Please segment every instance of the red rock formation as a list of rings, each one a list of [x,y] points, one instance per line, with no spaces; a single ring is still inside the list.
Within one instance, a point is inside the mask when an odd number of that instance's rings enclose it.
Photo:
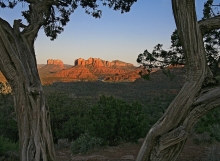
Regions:
[[[80,65],[86,66],[90,65],[94,67],[133,67],[133,64],[127,63],[117,60],[115,60],[111,62],[103,60],[99,58],[90,58],[87,60],[80,58],[78,59],[76,59],[75,62],[75,66]]]
[[[58,59],[56,60],[52,59],[48,59],[47,62],[47,64],[58,65],[62,66],[63,64],[63,62],[62,61]]]
[[[52,75],[52,77],[68,78],[74,79],[77,80],[97,80],[97,77],[90,72],[89,69],[85,68],[87,67],[81,66],[74,66],[74,67],[64,70],[58,72]]]
[[[63,82],[72,81],[86,80],[89,81],[100,80],[114,82],[132,82],[136,80],[138,78],[140,78],[140,71],[145,69],[136,67],[129,63],[127,63],[117,60],[111,61],[113,62],[102,60],[99,58],[90,58],[87,60],[80,58],[75,60],[75,66],[64,70],[64,66],[62,61],[58,60],[54,60],[50,59],[47,61],[47,65],[39,69],[41,74],[44,69],[44,71],[46,70],[51,72],[55,72],[55,73],[51,75],[51,74],[44,73],[44,77],[46,76],[45,82],[52,81],[52,80],[57,81],[65,81]],[[58,68],[55,67],[60,67]]]
[[[6,78],[4,76],[0,70],[0,82],[7,82]]]
[[[127,63],[117,60],[111,61],[113,62],[102,60],[99,58],[90,58],[87,60],[80,58],[75,60],[75,66],[82,66],[88,68],[92,74],[99,78],[103,79],[103,81],[115,81],[120,82],[125,81],[132,82],[134,81],[138,78],[140,78],[140,74],[138,73],[143,69],[136,68],[138,67],[133,66],[133,64]]]
[[[137,79],[141,77],[139,73],[140,73],[141,70],[139,69],[135,69],[137,70],[128,71],[124,73],[112,75],[107,75],[109,76],[104,77],[103,81],[112,82],[133,82]]]
[[[43,71],[48,71],[52,73],[58,72],[59,71],[65,69],[65,67],[62,61],[60,60],[48,59],[47,61],[47,65],[46,65],[39,69]]]

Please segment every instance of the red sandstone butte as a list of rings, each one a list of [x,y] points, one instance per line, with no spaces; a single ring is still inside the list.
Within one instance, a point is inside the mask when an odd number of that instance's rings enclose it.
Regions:
[[[136,67],[132,64],[124,62],[118,60],[110,61],[106,61],[99,58],[89,58],[88,60],[82,59],[84,58],[80,58],[75,60],[75,66],[71,67],[72,68],[58,70],[53,74],[48,77],[52,78],[56,78],[62,81],[78,81],[82,80],[91,81],[100,80],[110,82],[132,82],[139,78],[140,78],[140,74],[139,74],[143,69]],[[53,69],[55,65],[61,66],[63,65],[62,61],[58,60],[49,59],[46,66],[48,66]]]
[[[79,65],[86,66],[101,67],[122,67],[133,66],[133,64],[123,62],[118,60],[112,61],[113,62],[103,60],[99,58],[91,58],[91,57],[87,60],[80,58],[75,60],[75,66]]]
[[[52,73],[54,73],[62,70],[66,68],[65,67],[62,61],[60,60],[48,59],[47,61],[47,65],[43,66],[41,69],[41,70],[48,71]]]
[[[123,62],[118,60],[110,61],[106,61],[99,58],[89,58],[88,60],[82,59],[84,58],[80,58],[75,60],[75,66],[80,66],[88,68],[92,74],[101,79],[104,81],[125,82],[124,81],[132,82],[138,78],[140,78],[139,71],[140,73],[140,69],[136,67],[132,64]]]

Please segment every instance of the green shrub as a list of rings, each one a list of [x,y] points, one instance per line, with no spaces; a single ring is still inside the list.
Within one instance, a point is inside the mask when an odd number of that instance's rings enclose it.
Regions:
[[[162,73],[166,76],[172,81],[175,77],[176,76],[172,73],[171,73],[170,69],[164,69],[163,68]]]
[[[89,114],[91,127],[93,128],[88,131],[92,134],[92,135],[101,138],[109,145],[116,145],[121,142],[126,142],[131,141],[135,142],[141,137],[143,137],[143,132],[145,136],[147,131],[145,130],[146,124],[146,118],[143,112],[141,104],[137,102],[131,103],[133,104],[128,104],[124,101],[119,99],[117,99],[112,96],[108,97],[104,96],[101,96],[99,102],[98,100],[97,104],[92,107]]]
[[[142,78],[148,81],[152,80],[151,79],[150,74],[145,74],[140,76],[142,77]]]
[[[54,140],[57,144],[59,139],[67,139],[70,141],[75,140],[82,134],[88,131],[92,136],[100,138],[104,140],[106,144],[111,145],[117,145],[120,141],[126,142],[131,141],[135,142],[141,137],[145,136],[147,132],[146,127],[147,122],[140,103],[134,102],[131,104],[127,104],[126,102],[119,99],[115,99],[113,96],[109,97],[101,96],[99,100],[95,105],[91,106],[90,100],[69,97],[68,95],[60,93],[48,93],[47,96],[47,103],[50,108],[51,123]]]
[[[16,143],[14,143],[7,138],[4,138],[1,134],[0,137],[0,156],[3,156],[8,157],[9,152],[16,151],[18,151],[18,144]]]
[[[218,75],[215,77],[219,82],[220,80],[220,75]]]
[[[88,126],[87,115],[89,100],[73,98],[68,96],[68,95],[61,93],[51,93],[47,94],[47,105],[49,105],[50,111],[51,120],[51,124],[54,142],[57,143],[59,139],[67,139],[70,141],[77,139],[80,135],[84,133]]]
[[[206,133],[210,135],[212,141],[215,140],[219,142],[220,142],[220,107],[219,107],[210,111],[203,117],[198,121],[194,128],[194,133],[202,135],[200,134]]]
[[[73,154],[85,153],[92,149],[101,147],[103,143],[102,139],[90,136],[88,133],[87,133],[80,135],[76,140],[71,143],[71,150]]]
[[[11,93],[6,93],[8,92],[7,87],[6,85],[6,87],[0,83],[0,91],[3,91],[1,92],[0,93],[0,135],[5,136],[3,137],[8,138],[12,141],[17,142],[18,140],[18,129],[17,125],[16,116],[14,109],[13,99]],[[4,90],[1,89],[3,88]]]

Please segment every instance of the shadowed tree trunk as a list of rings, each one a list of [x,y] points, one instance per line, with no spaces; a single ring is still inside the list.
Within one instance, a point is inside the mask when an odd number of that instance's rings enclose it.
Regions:
[[[39,26],[29,34],[25,31],[21,33],[19,29],[20,25],[20,20],[15,20],[12,28],[7,22],[0,18],[0,69],[7,80],[10,84],[12,88],[12,93],[14,98],[14,102],[17,119],[19,134],[20,161],[52,161],[56,160],[53,141],[51,131],[49,113],[48,109],[46,108],[44,95],[37,68],[34,47],[34,41],[37,33],[39,29]],[[38,21],[37,16],[35,21]]]
[[[136,160],[139,161],[175,161],[178,157],[184,146],[191,129],[198,119],[203,116],[212,109],[220,105],[220,88],[215,81],[210,70],[207,65],[206,58],[206,54],[203,41],[203,35],[205,31],[218,28],[220,23],[218,19],[209,19],[198,22],[197,21],[195,9],[195,0],[172,0],[173,13],[175,18],[177,29],[186,59],[186,63],[187,79],[180,92],[172,102],[164,114],[149,131],[140,150]]]

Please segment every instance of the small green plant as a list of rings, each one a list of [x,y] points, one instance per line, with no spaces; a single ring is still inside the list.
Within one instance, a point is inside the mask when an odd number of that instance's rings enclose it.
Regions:
[[[163,69],[162,72],[165,76],[166,76],[172,81],[175,77],[176,76],[172,73],[171,72],[169,69],[165,70],[167,69]]]
[[[83,154],[95,148],[99,148],[101,147],[103,143],[102,139],[90,136],[88,133],[86,133],[81,135],[80,134],[79,138],[78,138],[71,143],[71,150],[73,154],[79,154],[79,153]]]
[[[142,78],[148,81],[152,80],[151,79],[150,74],[145,74],[140,76],[142,77]]]
[[[220,80],[220,75],[218,75],[215,77],[219,82]]]
[[[198,121],[194,128],[195,135],[196,134],[197,134],[201,135],[206,134],[206,136],[210,136],[210,138],[208,140],[210,143],[215,140],[219,142],[220,142],[220,107],[219,107],[210,111],[203,117]],[[202,139],[208,137],[202,137],[200,142],[203,142],[208,139]]]
[[[17,142],[18,140],[18,131],[16,117],[14,109],[13,99],[11,93],[7,93],[8,90],[5,90],[5,86],[6,87],[4,84],[0,83],[0,119],[0,135],[1,135],[6,138],[10,139],[12,141]],[[4,90],[1,89],[3,88]]]
[[[10,156],[8,156],[9,152],[18,151],[18,144],[16,143],[14,143],[7,138],[4,138],[1,134],[0,137],[0,156],[8,157]]]

